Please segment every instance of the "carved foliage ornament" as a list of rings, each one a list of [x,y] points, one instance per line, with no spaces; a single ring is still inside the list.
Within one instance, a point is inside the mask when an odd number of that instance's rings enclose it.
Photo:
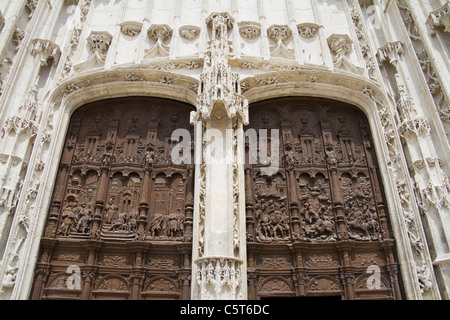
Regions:
[[[211,292],[208,288],[212,286],[217,297],[221,295],[226,296],[230,299],[238,299],[242,298],[239,294],[240,291],[241,281],[240,267],[241,261],[237,259],[224,257],[222,258],[203,258],[196,261],[198,268],[196,276],[199,288],[199,295],[200,299],[212,299]]]
[[[179,33],[181,37],[185,39],[190,41],[194,40],[199,37],[201,31],[200,27],[191,25],[186,25],[179,28]]]
[[[140,34],[142,27],[142,23],[130,21],[131,22],[123,22],[121,25],[121,32],[125,35],[130,37],[134,37]]]
[[[92,52],[98,52],[103,55],[107,52],[111,43],[112,39],[112,35],[107,32],[102,32],[92,31],[87,40],[88,44],[89,47]]]
[[[270,38],[278,43],[279,42],[283,41],[291,37],[292,36],[292,32],[290,28],[286,25],[272,25],[267,29],[267,33],[269,37]]]
[[[332,34],[327,40],[328,45],[332,53],[334,53],[333,62],[335,67],[350,71],[356,73],[362,73],[362,69],[354,65],[349,59],[350,54],[352,50],[353,43],[349,36],[345,34]]]
[[[291,38],[292,34],[292,30],[286,25],[272,25],[267,29],[267,33],[268,37],[277,43],[275,46],[270,47],[271,56],[276,57],[283,57],[289,59],[294,59],[295,57],[293,53],[293,50],[288,48],[284,43],[285,40]]]
[[[348,35],[332,34],[327,40],[329,46],[332,52],[336,54],[338,57],[347,55],[351,52],[352,46],[352,42]]]
[[[149,50],[145,54],[144,58],[153,58],[159,55],[165,57],[167,57],[169,54],[170,47],[162,43],[171,38],[173,32],[171,28],[167,25],[163,24],[155,24],[151,25],[147,32],[148,36],[157,43]]]
[[[154,24],[153,26],[152,24],[148,30],[148,36],[154,40],[157,41],[164,41],[168,39],[172,36],[172,30],[168,25],[164,24],[158,25],[160,24]]]
[[[297,25],[297,29],[301,37],[302,36],[304,38],[309,39],[313,38],[317,33],[319,29],[321,26],[318,25],[314,23],[303,23]]]
[[[261,32],[261,26],[260,24],[256,22],[251,22],[243,21],[238,23],[239,29],[239,31],[242,37],[246,39],[251,40],[255,39],[259,37]]]

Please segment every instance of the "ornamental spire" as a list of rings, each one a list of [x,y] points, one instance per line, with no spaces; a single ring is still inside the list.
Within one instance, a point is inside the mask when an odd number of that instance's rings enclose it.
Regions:
[[[207,18],[206,22],[211,29],[211,40],[205,56],[204,70],[200,75],[200,84],[198,90],[197,107],[197,111],[191,114],[191,120],[208,120],[212,117],[219,119],[226,115],[229,118],[233,118],[238,115],[244,124],[248,124],[248,100],[242,96],[240,83],[238,73],[232,72],[231,67],[228,61],[230,49],[228,38],[228,30],[232,28],[233,24],[233,18],[227,13],[213,13]]]

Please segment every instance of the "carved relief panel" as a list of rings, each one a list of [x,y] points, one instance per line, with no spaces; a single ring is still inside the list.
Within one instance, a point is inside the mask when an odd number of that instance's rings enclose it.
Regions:
[[[348,272],[342,272],[348,267],[353,268],[350,256],[358,249],[358,257],[380,255],[380,246],[390,247],[376,262],[385,278],[392,280],[388,286],[372,294],[381,298],[401,298],[397,275],[395,253],[382,190],[376,164],[376,159],[366,118],[362,112],[351,106],[336,102],[316,99],[302,99],[287,98],[262,102],[250,109],[250,124],[246,130],[254,129],[257,133],[257,144],[251,142],[249,137],[246,146],[246,212],[249,266],[252,270],[249,274],[249,298],[278,295],[285,296],[297,296],[336,295],[345,299],[356,299],[355,279],[364,275],[366,271],[360,261],[357,267]],[[263,169],[270,165],[274,166],[275,152],[279,153],[278,169],[265,174]],[[269,164],[264,162],[264,153],[269,153]],[[277,252],[277,260],[266,258]],[[295,276],[291,272],[293,267],[296,271]],[[270,135],[275,130],[278,135]]]
[[[172,151],[179,137],[172,137],[172,132],[177,129],[185,129],[192,134],[192,129],[188,121],[192,107],[178,102],[149,98],[123,98],[92,103],[75,111],[68,130],[42,244],[42,253],[36,270],[45,270],[47,275],[65,271],[58,259],[61,255],[74,256],[74,245],[83,248],[71,265],[81,266],[81,283],[79,299],[100,299],[113,297],[121,299],[157,298],[166,295],[178,299],[188,297],[190,282],[190,258],[192,231],[192,214],[193,168],[190,163],[173,164]],[[32,299],[51,299],[58,296],[48,286],[48,278],[36,278]],[[172,257],[176,262],[161,270],[155,270],[151,267],[164,255]],[[170,288],[160,288],[164,283],[170,283]],[[58,257],[51,255],[55,246]],[[59,294],[68,298],[63,290]]]

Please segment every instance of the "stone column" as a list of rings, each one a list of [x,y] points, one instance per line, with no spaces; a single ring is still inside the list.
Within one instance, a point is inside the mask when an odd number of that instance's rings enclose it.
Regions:
[[[253,212],[254,212],[253,189],[252,191],[252,172],[251,168],[247,167],[249,168],[245,168],[245,184],[246,196],[245,194],[246,200],[246,217],[247,231],[246,229],[247,236],[247,240],[252,241],[256,240],[255,239],[254,220]]]
[[[232,72],[228,60],[229,43],[227,37],[227,30],[233,26],[233,19],[226,13],[213,13],[206,20],[207,25],[212,28],[211,46],[206,54],[204,70],[200,76],[201,82],[199,87],[197,111],[191,114],[191,123],[195,124],[196,136],[196,178],[197,184],[195,192],[192,285],[192,299],[247,299],[246,260],[246,237],[245,202],[243,125],[248,123],[248,102],[240,95],[240,85],[237,74]]]

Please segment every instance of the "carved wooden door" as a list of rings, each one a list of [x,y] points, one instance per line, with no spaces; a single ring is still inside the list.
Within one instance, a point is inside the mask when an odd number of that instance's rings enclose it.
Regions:
[[[250,107],[250,124],[246,131],[246,206],[249,294],[250,299],[281,296],[303,297],[334,296],[344,299],[400,299],[402,294],[399,281],[394,242],[389,225],[388,215],[378,170],[374,147],[365,115],[356,108],[337,102],[313,99],[286,98],[259,103]],[[268,167],[274,167],[277,153],[279,157],[279,168],[268,175]],[[259,152],[258,162],[252,163],[255,150]],[[251,133],[253,128],[258,136],[257,145]],[[274,130],[278,130],[278,135],[270,135]],[[278,149],[274,138],[279,137]]]
[[[68,131],[44,235],[41,242],[41,251],[37,267],[32,299],[188,299],[190,292],[192,221],[193,199],[193,164],[173,164],[171,153],[176,142],[171,133],[176,129],[186,129],[192,133],[189,117],[192,107],[182,103],[161,99],[136,97],[109,100],[93,103],[79,109],[73,114]]]

